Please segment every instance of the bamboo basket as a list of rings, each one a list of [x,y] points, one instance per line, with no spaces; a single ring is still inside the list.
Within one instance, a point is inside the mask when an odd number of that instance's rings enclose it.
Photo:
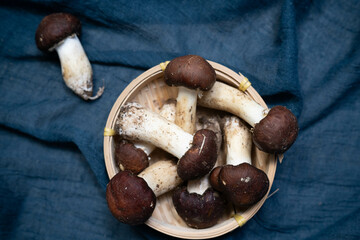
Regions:
[[[160,64],[146,71],[131,82],[120,95],[114,104],[109,115],[105,128],[104,141],[104,156],[107,172],[110,180],[119,170],[114,160],[114,137],[106,132],[115,130],[115,123],[122,105],[129,101],[136,101],[156,112],[158,112],[164,101],[170,98],[176,98],[177,94],[177,88],[167,86],[163,79],[163,71]],[[268,196],[269,192],[265,195],[263,199],[256,204],[246,209],[230,209],[219,222],[218,224],[210,228],[204,229],[195,229],[188,227],[176,212],[173,206],[171,192],[160,196],[157,200],[156,207],[151,218],[145,224],[158,231],[171,236],[186,239],[208,239],[223,235],[243,225],[254,216],[264,203]],[[262,152],[253,146],[252,157],[252,164],[261,169],[267,174],[270,184],[269,191],[274,180],[277,165],[276,156]],[[243,75],[238,74],[226,67],[212,61],[208,61],[216,71],[217,80],[238,88],[240,84],[248,81]],[[268,108],[261,97],[252,86],[249,86],[245,92],[263,107]],[[282,155],[278,157],[282,160]],[[158,156],[152,156],[153,159]]]

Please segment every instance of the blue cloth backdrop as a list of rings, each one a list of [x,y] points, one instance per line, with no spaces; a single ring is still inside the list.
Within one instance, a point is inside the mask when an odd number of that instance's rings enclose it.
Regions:
[[[144,225],[133,227],[120,223],[112,217],[107,207],[104,190],[108,181],[102,152],[103,130],[112,105],[125,87],[140,74],[163,61],[187,54],[197,54],[245,74],[270,107],[276,104],[284,105],[291,109],[299,119],[300,133],[296,142],[286,154],[283,163],[278,166],[272,190],[279,189],[248,223],[218,239],[360,239],[360,47],[360,2],[340,0],[268,1],[263,0],[209,1],[79,1],[61,0],[39,1],[1,0],[0,6],[0,239],[158,239],[171,238]],[[69,12],[79,17],[82,23],[81,42],[93,66],[95,89],[105,83],[106,88],[102,97],[94,102],[86,102],[75,95],[64,84],[57,55],[43,53],[35,46],[34,33],[43,16],[54,12]]]

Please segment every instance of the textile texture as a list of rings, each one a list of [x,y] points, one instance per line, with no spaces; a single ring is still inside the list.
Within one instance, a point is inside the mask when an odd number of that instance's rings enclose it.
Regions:
[[[360,239],[360,231],[360,89],[360,2],[340,0],[271,1],[259,0],[213,1],[69,1],[65,0],[35,1],[2,0],[0,6],[0,239],[168,239],[172,238],[144,225],[132,227],[118,222],[108,210],[104,191],[108,182],[103,155],[103,131],[110,110],[119,95],[132,80],[148,69],[162,62],[187,54],[197,54],[209,60],[217,62],[245,75],[269,106],[285,105],[298,117],[300,131],[298,139],[278,166],[271,192],[278,191],[268,199],[257,214],[242,227],[220,237],[224,239]],[[81,42],[92,65],[94,73],[94,91],[105,84],[105,93],[96,101],[84,101],[64,85],[57,53],[43,53],[35,46],[35,31],[42,18],[53,12],[68,12],[78,17],[82,24]]]

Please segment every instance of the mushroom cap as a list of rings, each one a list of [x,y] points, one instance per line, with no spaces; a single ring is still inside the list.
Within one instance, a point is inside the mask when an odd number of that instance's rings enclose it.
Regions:
[[[259,123],[255,125],[253,132],[253,141],[256,146],[261,150],[268,153],[279,154],[284,153],[288,149],[289,149],[296,139],[299,131],[297,120],[293,113],[284,106],[274,106],[269,112],[266,117],[262,119]]]
[[[219,174],[222,168],[222,166],[218,166],[214,168],[211,172],[209,176],[210,185],[216,190],[220,192],[222,191],[221,187],[219,183]]]
[[[216,162],[217,158],[217,151],[216,134],[212,131],[207,129],[203,129],[196,132],[194,136],[191,148],[179,159],[178,164],[177,172],[181,179],[185,181],[195,179],[203,176],[210,172],[214,166]]]
[[[226,209],[226,201],[216,192],[212,188],[208,188],[202,195],[195,193],[189,193],[184,185],[183,187],[178,187],[174,192],[172,198],[175,208],[180,217],[185,221],[187,225],[193,228],[201,229],[210,227],[216,224],[223,215]]]
[[[136,225],[141,224],[151,217],[156,205],[156,198],[153,192],[149,187],[145,181],[145,180],[127,171],[121,171],[114,176],[110,181],[107,186],[106,193],[106,197],[109,208],[114,217],[118,219],[121,222],[132,225]]]
[[[221,189],[221,191],[231,203],[238,207],[246,207],[250,205],[254,204],[259,201],[264,197],[268,190],[269,186],[269,180],[266,174],[261,170],[247,163],[243,163],[236,166],[230,165],[223,166],[219,174],[219,182]]]
[[[44,17],[40,23],[36,31],[35,38],[36,44],[39,49],[43,51],[47,51],[68,37],[74,34],[80,35],[81,29],[81,24],[79,19],[71,14],[67,13],[54,13]]]
[[[135,147],[134,144],[127,142],[123,140],[119,142],[115,142],[115,161],[122,171],[127,170],[133,173],[134,174],[138,174],[142,171],[147,167],[149,166],[149,163],[147,154],[141,149]]]
[[[214,84],[216,80],[216,74],[214,68],[203,58],[199,56],[195,55],[187,55],[185,56],[178,57],[169,62],[165,70],[164,75],[165,82],[170,86],[183,86],[192,89],[199,89],[203,91],[209,90]]]

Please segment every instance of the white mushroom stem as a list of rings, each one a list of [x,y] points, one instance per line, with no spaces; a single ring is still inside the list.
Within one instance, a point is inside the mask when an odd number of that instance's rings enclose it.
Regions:
[[[178,86],[178,94],[177,98],[175,123],[179,126],[184,130],[192,134],[195,132],[196,112],[197,98],[198,90],[190,89],[189,88],[180,86],[179,88]]]
[[[101,96],[104,90],[104,86],[100,88],[95,96],[91,97],[93,86],[92,80],[93,76],[92,68],[87,56],[76,34],[72,34],[59,44],[55,46],[57,52],[60,60],[63,78],[67,86],[71,89],[78,95],[87,100],[94,100]]]
[[[174,101],[172,102],[166,102],[162,107],[159,113],[160,115],[166,119],[171,122],[174,122],[175,120],[175,113],[176,105]],[[140,141],[141,142],[135,142],[133,143],[135,147],[140,149],[142,150],[149,156],[154,149],[156,148],[152,143],[148,143]]]
[[[198,101],[198,105],[205,107],[226,111],[235,115],[246,121],[248,123],[253,127],[264,118],[268,114],[268,110],[264,108],[253,100],[247,95],[239,90],[226,84],[216,81],[213,87],[209,91],[203,92],[199,96]]]
[[[187,189],[189,193],[198,193],[196,194],[202,195],[211,185],[209,179],[209,174],[206,174],[206,175],[200,178],[200,179],[188,181]]]
[[[227,165],[231,165],[236,166],[242,163],[247,163],[251,165],[251,157],[252,139],[251,134],[249,130],[245,125],[238,117],[232,116],[228,116],[224,118],[224,125],[223,129],[224,133],[224,142],[226,157],[226,161]]]
[[[181,178],[177,175],[177,165],[173,161],[161,160],[151,165],[139,174],[138,176],[142,178],[146,181],[148,185],[153,191],[156,197],[161,195],[172,190],[182,182]]]
[[[131,140],[136,140],[151,143],[180,159],[191,147],[193,139],[193,135],[186,132],[178,126],[162,117],[158,114],[146,109],[138,103],[127,103],[122,107],[119,118],[117,121],[118,130],[120,135]]]

